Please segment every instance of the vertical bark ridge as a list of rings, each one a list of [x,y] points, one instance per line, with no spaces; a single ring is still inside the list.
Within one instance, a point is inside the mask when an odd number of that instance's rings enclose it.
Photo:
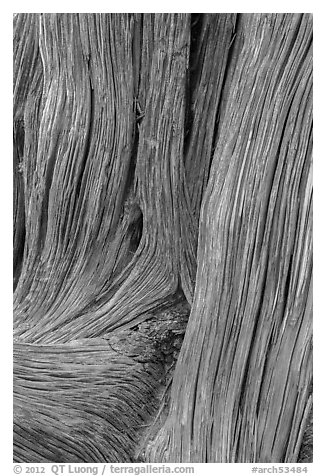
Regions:
[[[309,14],[167,14],[17,14],[14,19],[14,458],[16,462],[128,462],[136,460],[170,462],[296,462],[300,456],[300,447],[312,405],[312,20]]]
[[[244,45],[232,83],[225,114],[225,119],[217,145],[201,214],[197,277],[194,301],[185,337],[173,379],[170,412],[165,425],[148,451],[147,458],[157,461],[225,462],[282,461],[296,460],[294,445],[308,402],[308,389],[311,378],[311,366],[306,364],[311,357],[311,246],[311,130],[312,124],[311,81],[311,17],[307,15],[245,15]]]
[[[181,280],[182,286],[189,303],[192,303],[197,267],[197,259],[198,223],[203,194],[206,188],[213,151],[215,136],[216,123],[229,52],[229,48],[234,32],[236,14],[205,14],[199,16],[192,31],[192,44],[188,75],[188,103],[184,158],[184,215],[181,224],[181,233],[183,244],[181,258]]]
[[[71,320],[75,314],[81,311],[103,283],[99,278],[99,263],[103,263],[100,275],[109,277],[116,262],[104,259],[110,252],[117,254],[118,241],[113,241],[121,213],[132,148],[134,115],[131,36],[131,20],[126,14],[120,17],[100,15],[48,15],[40,16],[40,53],[42,58],[44,74],[43,99],[43,115],[40,123],[37,156],[27,211],[26,231],[29,247],[16,292],[16,302],[17,336],[32,341],[36,338],[40,339],[58,326],[64,310],[66,319]],[[88,41],[86,32],[91,35],[95,29],[99,31],[98,44]],[[33,329],[23,329],[27,319],[31,328],[31,314],[36,325]],[[118,45],[117,50],[110,51],[110,42]],[[69,301],[74,312],[66,313]],[[120,227],[127,234],[127,225],[121,223]],[[33,281],[27,286],[28,279]]]
[[[30,184],[35,166],[35,157],[37,146],[38,131],[43,73],[38,44],[38,26],[37,15],[20,14],[14,18],[14,38],[13,43],[14,63],[13,80],[14,78],[13,105],[14,137],[14,161],[13,165],[14,179],[14,247],[13,251],[14,265],[14,289],[16,288],[24,259],[25,243],[28,247],[28,240],[25,240],[25,218],[30,191]]]

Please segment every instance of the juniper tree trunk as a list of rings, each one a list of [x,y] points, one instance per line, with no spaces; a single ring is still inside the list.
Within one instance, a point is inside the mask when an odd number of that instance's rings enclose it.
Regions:
[[[293,462],[310,459],[310,443],[299,452],[306,431],[310,439],[312,365],[312,17],[307,14],[17,14],[14,19],[14,459],[18,462]]]

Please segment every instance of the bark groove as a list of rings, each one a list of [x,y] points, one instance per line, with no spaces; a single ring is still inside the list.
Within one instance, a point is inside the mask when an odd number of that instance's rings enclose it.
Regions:
[[[14,459],[18,462],[294,462],[311,458],[312,360],[312,16],[302,14],[20,14],[14,16],[14,196]]]

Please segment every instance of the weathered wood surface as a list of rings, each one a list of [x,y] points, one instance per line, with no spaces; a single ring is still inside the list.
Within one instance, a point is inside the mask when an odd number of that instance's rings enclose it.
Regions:
[[[14,459],[29,462],[155,461],[184,462],[297,462],[311,406],[312,348],[312,17],[306,14],[17,14],[14,19]]]
[[[311,404],[308,394],[311,375],[311,306],[312,229],[311,130],[312,125],[311,56],[311,24],[310,17],[289,16],[246,16],[243,21],[244,44],[231,85],[224,118],[214,155],[209,181],[202,207],[198,253],[198,267],[195,296],[184,342],[175,372],[169,417],[151,452],[159,461],[166,455],[167,460],[186,461],[248,462],[253,461],[296,461],[298,450],[298,436],[302,430],[302,421]]]

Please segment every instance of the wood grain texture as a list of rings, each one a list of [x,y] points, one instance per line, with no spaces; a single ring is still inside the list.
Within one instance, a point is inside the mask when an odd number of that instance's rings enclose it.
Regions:
[[[311,421],[312,386],[312,16],[307,14],[17,14],[14,19],[14,215],[14,459],[18,462],[293,462],[310,459],[302,440],[311,436],[306,424]]]
[[[233,80],[221,132],[214,155],[210,179],[202,206],[198,252],[198,268],[194,301],[184,342],[174,376],[169,418],[149,453],[157,461],[260,462],[296,461],[298,449],[298,436],[302,430],[302,420],[311,404],[308,391],[311,378],[312,234],[311,130],[312,124],[311,58],[311,22],[309,16],[277,15],[255,16],[245,16],[244,44]]]

